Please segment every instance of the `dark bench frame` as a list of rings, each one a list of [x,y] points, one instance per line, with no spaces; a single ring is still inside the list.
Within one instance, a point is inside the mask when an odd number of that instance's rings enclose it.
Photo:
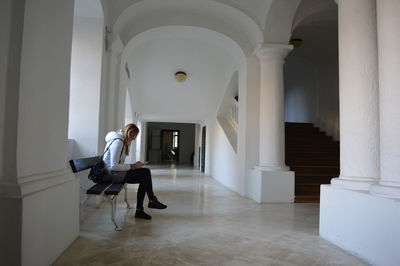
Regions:
[[[124,188],[125,193],[125,200],[128,210],[132,208],[128,201],[127,194],[127,183],[118,183],[114,184],[110,183],[103,183],[99,184],[95,184],[86,191],[88,198],[93,195],[97,196],[101,195],[108,200],[111,204],[111,219],[115,226],[115,230],[118,231],[123,230],[117,223],[115,219],[117,200],[120,191]],[[91,157],[79,159],[73,159],[69,161],[72,171],[75,173],[89,169],[95,164],[101,160],[101,156],[94,156],[96,157]],[[100,202],[97,207],[102,203]]]

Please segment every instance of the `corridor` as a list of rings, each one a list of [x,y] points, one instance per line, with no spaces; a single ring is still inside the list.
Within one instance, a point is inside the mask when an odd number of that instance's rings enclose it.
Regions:
[[[119,232],[115,231],[110,219],[110,209],[108,203],[104,201],[99,210],[95,208],[93,199],[89,200],[86,205],[79,238],[66,250],[54,265],[202,265],[227,265],[231,266],[264,265],[369,265],[318,236],[319,204],[258,204],[252,200],[241,197],[206,175],[188,168],[168,169],[153,167],[153,183],[156,194],[160,200],[169,206],[166,210],[147,209],[148,213],[154,217],[151,221],[134,219],[134,209],[127,210],[121,195],[117,211],[117,219],[124,229]],[[136,196],[134,184],[129,191],[130,204],[134,204]]]

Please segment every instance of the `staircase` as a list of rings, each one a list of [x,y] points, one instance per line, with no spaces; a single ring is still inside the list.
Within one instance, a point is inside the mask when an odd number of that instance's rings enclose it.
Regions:
[[[340,169],[339,152],[339,142],[335,141],[310,123],[285,123],[285,137],[286,163],[295,174],[295,202],[319,202],[321,184],[329,184],[331,179],[339,176]]]

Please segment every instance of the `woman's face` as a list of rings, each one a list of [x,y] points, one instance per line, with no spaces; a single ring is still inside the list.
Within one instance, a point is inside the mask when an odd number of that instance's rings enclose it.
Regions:
[[[134,131],[130,132],[128,141],[130,142],[136,139],[138,135],[138,133],[136,132],[132,132]]]

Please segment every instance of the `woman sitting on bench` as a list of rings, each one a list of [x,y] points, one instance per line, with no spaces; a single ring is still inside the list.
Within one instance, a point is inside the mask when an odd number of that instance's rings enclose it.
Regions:
[[[129,147],[132,141],[135,140],[139,133],[139,130],[135,124],[128,124],[118,131],[112,131],[107,134],[105,138],[106,144],[103,160],[110,175],[112,175],[114,183],[124,182],[132,184],[139,184],[137,195],[137,207],[135,215],[136,218],[151,219],[151,216],[144,212],[143,205],[145,194],[147,193],[149,200],[148,207],[156,209],[165,209],[167,206],[158,201],[153,192],[152,179],[150,170],[147,168],[143,168],[144,164],[139,161],[134,164],[125,164],[124,162],[126,157],[129,153]]]

